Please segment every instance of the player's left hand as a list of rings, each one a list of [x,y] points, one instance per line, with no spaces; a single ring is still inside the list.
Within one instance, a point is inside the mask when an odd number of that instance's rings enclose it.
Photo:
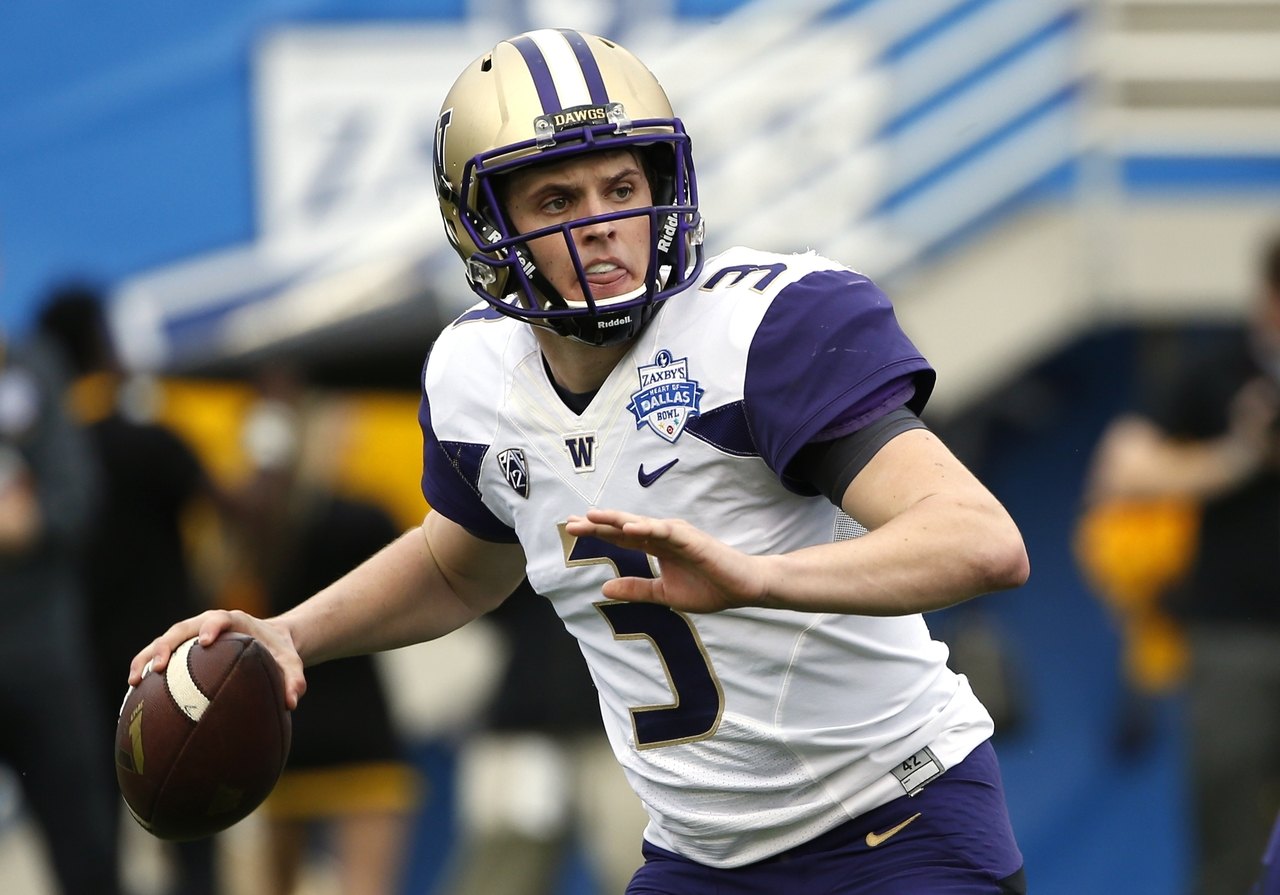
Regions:
[[[660,519],[607,509],[590,509],[585,516],[571,516],[566,525],[566,533],[578,537],[594,537],[623,548],[642,551],[658,559],[659,575],[653,578],[620,577],[604,583],[601,594],[610,599],[655,603],[690,612],[710,612],[760,604],[767,589],[761,559],[742,553],[680,519]]]

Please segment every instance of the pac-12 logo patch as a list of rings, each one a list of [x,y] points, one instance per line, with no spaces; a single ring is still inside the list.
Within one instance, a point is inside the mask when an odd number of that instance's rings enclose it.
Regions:
[[[509,448],[498,453],[497,459],[504,477],[508,484],[521,496],[527,499],[529,495],[529,487],[528,468],[525,455],[521,448]]]
[[[674,443],[682,433],[689,418],[700,415],[700,401],[704,390],[688,377],[688,358],[674,359],[670,351],[664,349],[657,352],[653,364],[640,366],[638,370],[641,388],[632,394],[628,409],[634,414],[637,430],[648,424],[652,430],[669,442]]]

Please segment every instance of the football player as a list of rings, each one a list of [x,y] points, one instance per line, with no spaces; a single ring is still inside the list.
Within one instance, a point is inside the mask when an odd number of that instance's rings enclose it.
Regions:
[[[496,606],[526,575],[577,638],[599,689],[604,723],[618,758],[651,817],[631,893],[1004,893],[1025,891],[1021,860],[1005,806],[989,715],[928,632],[922,613],[1025,582],[1029,565],[1020,532],[1001,505],[920,421],[935,373],[897,325],[890,302],[868,278],[826,258],[735,248],[707,261],[690,140],[654,75],[631,53],[609,40],[570,30],[539,30],[502,41],[464,70],[442,105],[435,141],[437,187],[447,233],[480,302],[447,327],[432,349],[423,374],[424,493],[432,509],[422,524],[306,603],[270,620],[216,611],[176,625],[135,658],[131,681],[150,658],[160,669],[181,640],[241,630],[265,641],[285,669],[290,706],[303,694],[305,664],[439,637]]]

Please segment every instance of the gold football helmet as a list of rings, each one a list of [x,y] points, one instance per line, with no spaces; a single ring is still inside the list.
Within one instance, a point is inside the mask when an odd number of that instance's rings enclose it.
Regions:
[[[501,42],[463,71],[444,101],[437,123],[434,147],[436,185],[447,236],[463,260],[470,288],[499,312],[593,345],[616,344],[638,334],[658,303],[683,290],[701,269],[703,233],[689,139],[656,78],[633,54],[611,41],[578,31],[547,29],[525,33]],[[619,148],[636,148],[650,181],[654,206],[585,218],[524,234],[516,233],[498,199],[495,179],[525,165],[563,161],[580,153]],[[574,244],[573,229],[594,223],[633,216],[648,216],[651,247],[645,287],[627,295],[594,300]],[[567,241],[586,301],[567,302],[539,271],[526,242],[557,232]]]

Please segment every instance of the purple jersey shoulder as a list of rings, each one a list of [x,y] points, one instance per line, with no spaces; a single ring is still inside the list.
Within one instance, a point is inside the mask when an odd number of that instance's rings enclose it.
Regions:
[[[772,469],[781,473],[799,449],[812,440],[849,433],[905,403],[917,414],[924,408],[934,384],[936,373],[900,328],[888,297],[869,279],[846,268],[815,271],[784,287],[772,302],[755,333],[747,359],[744,388],[745,413],[759,453]]]

